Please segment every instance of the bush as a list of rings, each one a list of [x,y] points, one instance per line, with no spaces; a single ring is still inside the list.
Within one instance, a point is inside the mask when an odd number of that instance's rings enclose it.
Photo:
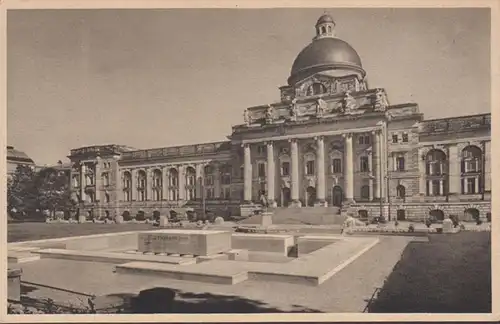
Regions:
[[[427,219],[425,222],[425,225],[429,228],[430,228],[432,224],[432,220],[431,219]]]
[[[415,228],[413,224],[410,224],[408,227],[408,232],[412,233],[415,232]]]
[[[453,224],[453,225],[455,228],[459,226],[459,221],[458,216],[454,215],[450,215],[449,217]]]

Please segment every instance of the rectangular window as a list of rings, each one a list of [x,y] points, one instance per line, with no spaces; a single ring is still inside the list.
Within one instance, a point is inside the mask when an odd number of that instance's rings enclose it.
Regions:
[[[306,166],[306,175],[314,175],[315,173],[315,161],[307,161]]]
[[[210,186],[211,186],[215,183],[214,182],[213,176],[206,176],[205,179],[205,185]]]
[[[231,197],[231,191],[229,187],[225,187],[223,190],[223,195],[224,199],[229,200]]]
[[[398,135],[397,134],[393,134],[392,137],[392,142],[394,143],[398,143]]]
[[[368,157],[364,156],[360,157],[360,171],[363,172],[369,172],[369,164]]]
[[[223,185],[229,185],[231,182],[231,175],[229,174],[223,174],[222,177],[221,181]]]
[[[263,163],[259,163],[258,166],[258,177],[265,177],[266,175],[265,164]]]
[[[333,159],[332,164],[333,172],[334,174],[339,173],[343,172],[342,171],[341,163],[341,159],[336,158],[338,159]]]
[[[288,162],[284,162],[282,163],[281,172],[282,176],[289,176],[290,174],[290,163]]]
[[[371,137],[369,135],[365,135],[365,139],[364,140],[365,144],[370,144],[371,140]]]
[[[476,192],[475,183],[475,179],[473,178],[467,178],[467,192],[470,194],[475,194]]]
[[[364,136],[359,136],[358,141],[358,142],[360,145],[365,144],[364,141]]]
[[[405,158],[403,157],[397,157],[396,160],[396,171],[404,171],[405,169]]]
[[[403,133],[402,138],[402,142],[403,142],[407,143],[408,141],[408,133]]]
[[[260,155],[264,155],[266,152],[266,146],[264,145],[259,145],[257,148],[257,153]]]
[[[438,196],[441,195],[440,181],[438,180],[433,180],[432,183],[432,193],[434,196]]]

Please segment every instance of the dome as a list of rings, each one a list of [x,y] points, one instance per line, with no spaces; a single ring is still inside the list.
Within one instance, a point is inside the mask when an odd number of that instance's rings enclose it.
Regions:
[[[325,15],[320,16],[316,24],[316,26],[324,23],[334,23],[334,22],[333,18],[329,15],[327,14],[323,14]]]
[[[346,42],[340,39],[333,37],[327,37],[316,39],[299,53],[293,64],[289,81],[290,86],[300,80],[311,75],[322,71],[335,69],[348,70],[349,72],[361,74],[363,76],[366,74],[362,67],[361,59],[355,50]],[[324,17],[322,15],[318,22]]]

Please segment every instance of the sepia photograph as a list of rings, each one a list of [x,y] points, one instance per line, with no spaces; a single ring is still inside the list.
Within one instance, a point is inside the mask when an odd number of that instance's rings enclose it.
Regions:
[[[481,7],[335,7],[335,2],[293,7],[240,7],[221,2],[221,7],[110,7],[63,7],[53,7],[5,7],[5,93],[5,269],[7,276],[4,296],[6,320],[37,321],[42,315],[115,314],[114,322],[135,314],[331,314],[423,314],[493,314],[492,191],[493,181],[492,148],[493,16],[498,14],[493,1]]]

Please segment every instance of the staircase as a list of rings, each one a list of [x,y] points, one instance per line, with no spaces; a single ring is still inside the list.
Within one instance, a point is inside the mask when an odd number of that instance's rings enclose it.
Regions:
[[[345,216],[340,215],[340,208],[336,207],[305,207],[299,208],[277,207],[279,208],[269,209],[270,212],[273,212],[272,219],[273,224],[318,225],[339,225],[343,223],[345,219]],[[255,215],[239,222],[239,224],[244,224],[253,225],[260,224],[261,219],[260,215]]]

